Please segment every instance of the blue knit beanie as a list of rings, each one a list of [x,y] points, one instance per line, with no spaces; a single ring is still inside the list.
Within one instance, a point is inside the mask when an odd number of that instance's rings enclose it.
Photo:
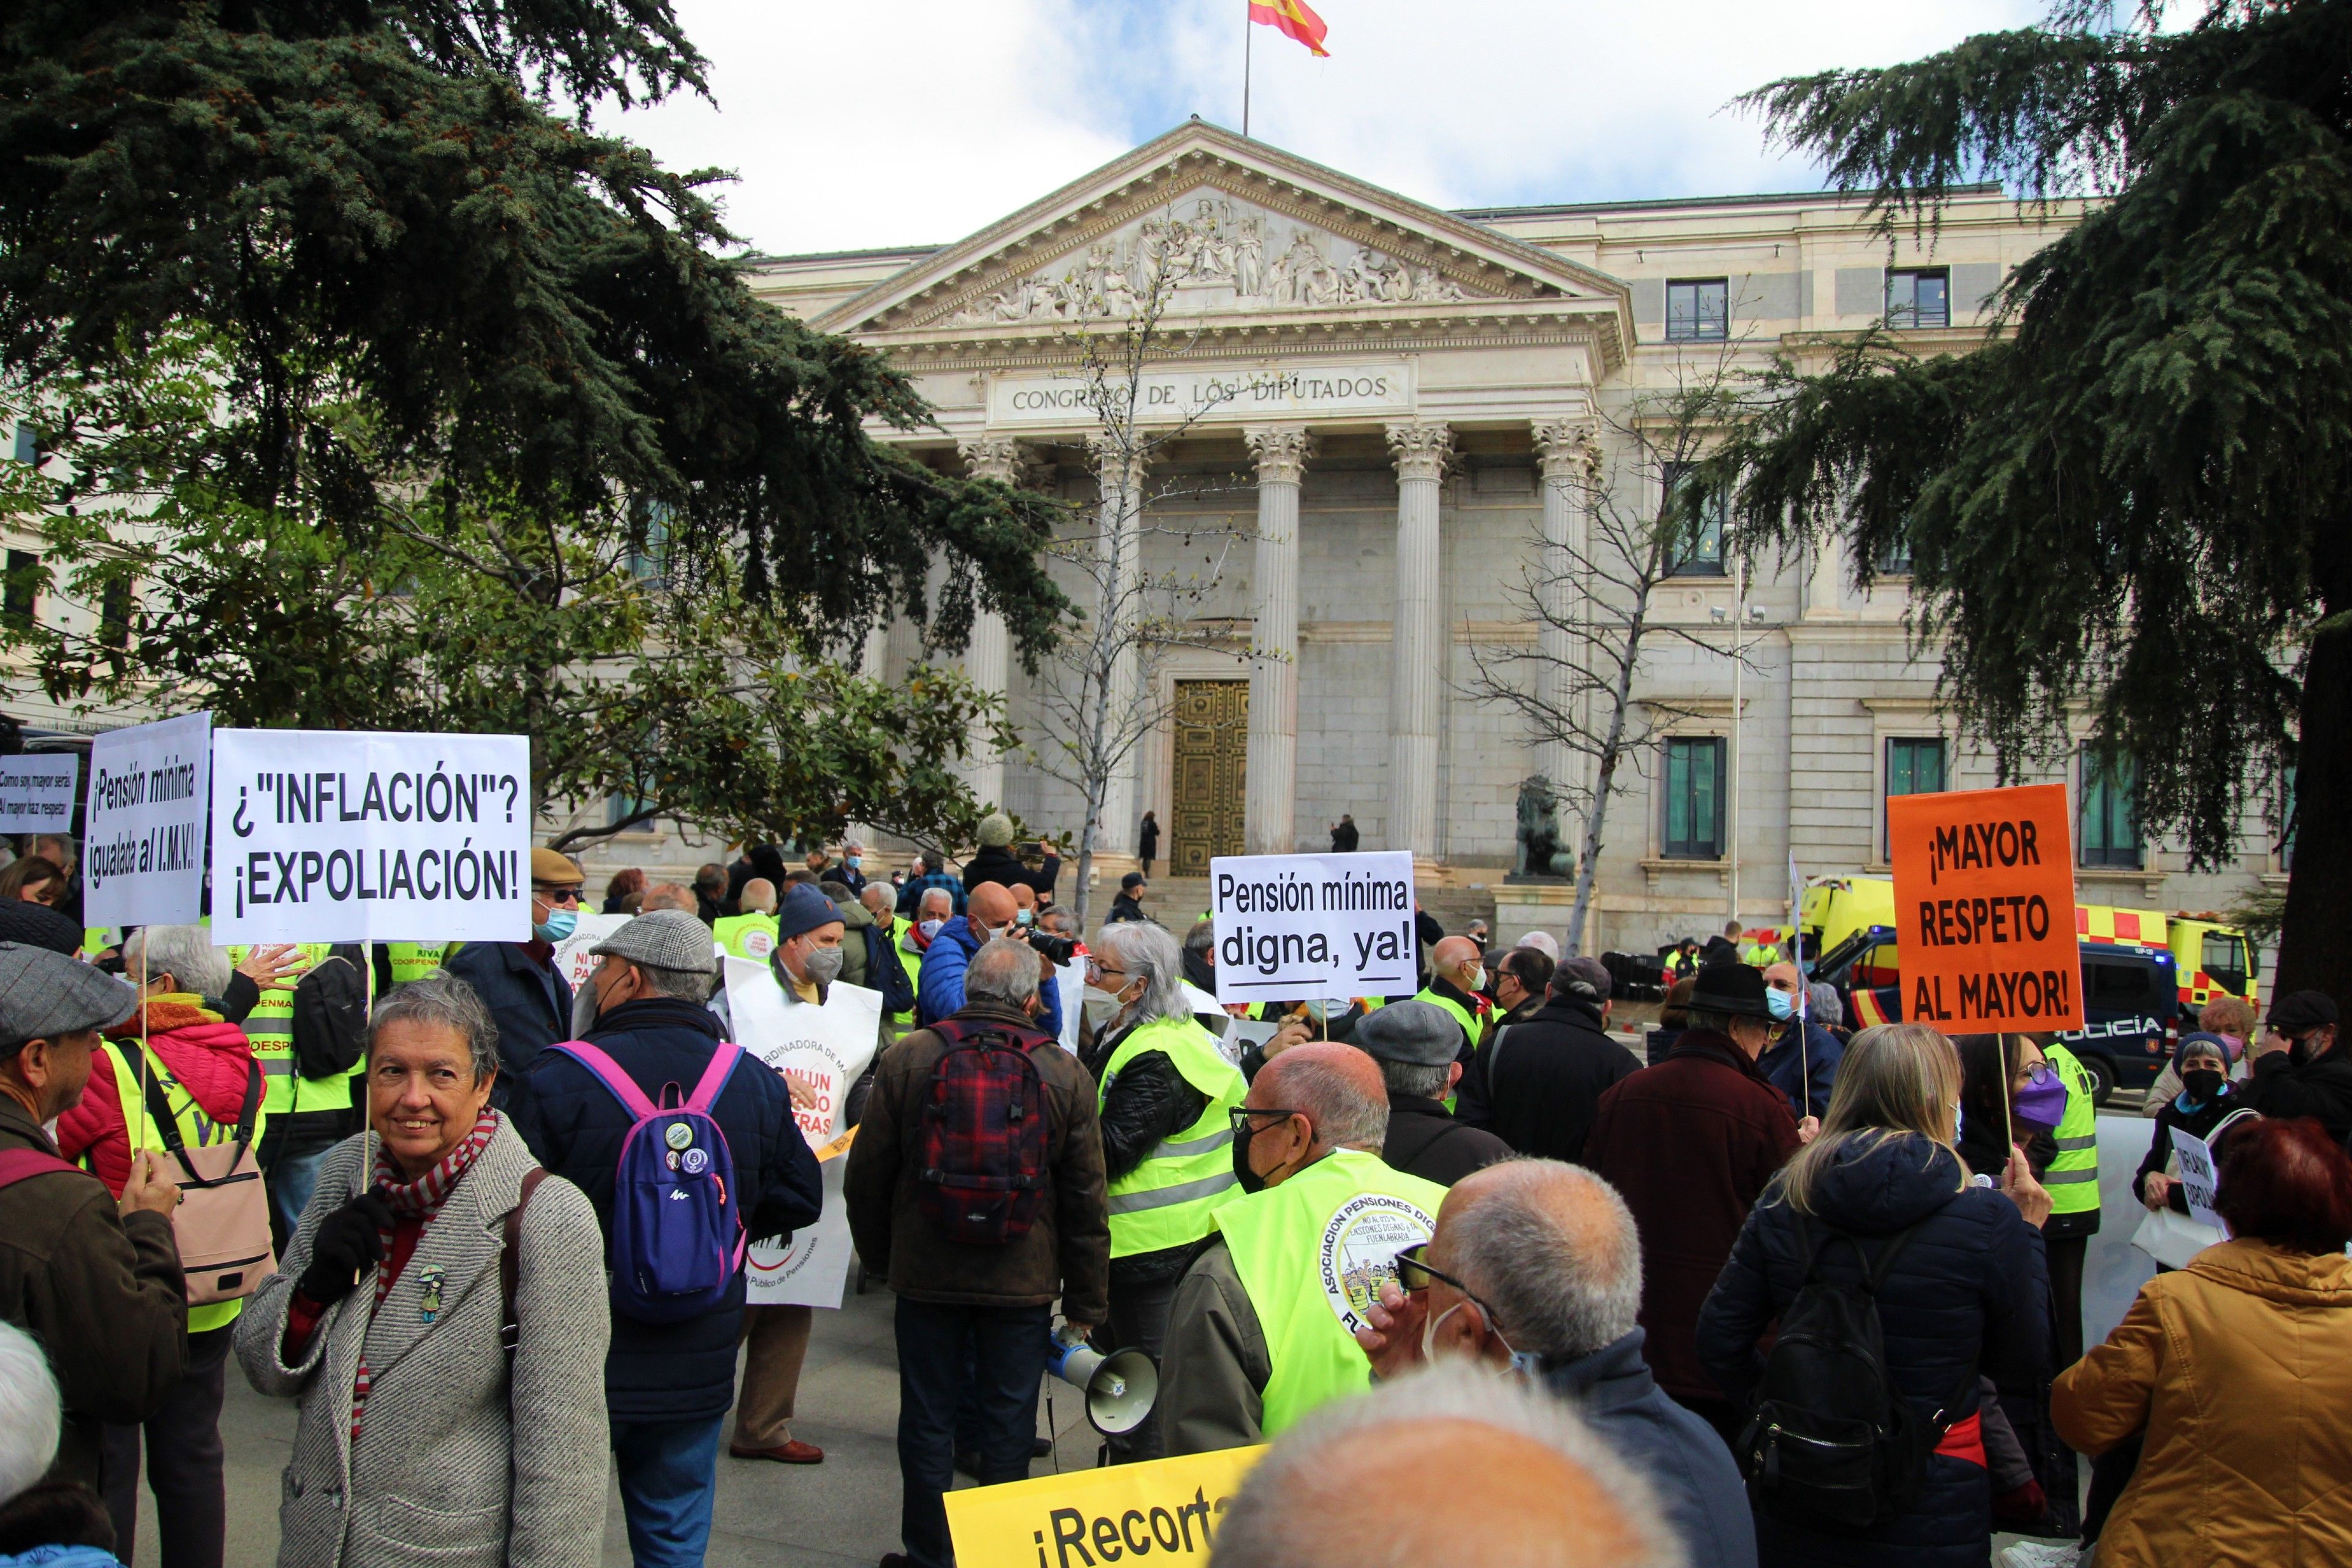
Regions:
[[[780,943],[829,923],[845,923],[842,910],[813,885],[803,883],[790,885],[778,909],[776,941]]]

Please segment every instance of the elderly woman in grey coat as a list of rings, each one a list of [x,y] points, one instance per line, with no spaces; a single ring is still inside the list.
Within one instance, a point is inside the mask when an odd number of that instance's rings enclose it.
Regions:
[[[602,1375],[609,1332],[602,1235],[589,1201],[571,1184],[541,1172],[521,1138],[487,1100],[497,1068],[495,1025],[464,983],[439,973],[401,988],[376,1008],[366,1061],[372,1130],[331,1151],[278,1274],[265,1282],[237,1322],[236,1353],[257,1390],[302,1401],[293,1452],[281,1484],[281,1568],[370,1568],[426,1561],[454,1568],[587,1568],[600,1560],[605,1508],[607,1429]],[[512,1247],[514,1350],[501,1348],[509,1297],[501,1258]]]

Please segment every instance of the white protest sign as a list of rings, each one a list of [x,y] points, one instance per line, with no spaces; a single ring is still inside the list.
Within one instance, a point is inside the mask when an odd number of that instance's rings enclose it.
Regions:
[[[73,752],[0,756],[0,834],[65,834],[70,830],[72,813],[79,792],[80,758]]]
[[[2210,1148],[2206,1142],[2176,1128],[2172,1131],[2172,1143],[2179,1164],[2179,1177],[2190,1219],[2211,1227],[2225,1237],[2230,1234],[2227,1225],[2213,1206],[2218,1189],[2218,1166]]]
[[[564,976],[576,997],[583,991],[585,981],[604,962],[592,954],[591,949],[616,931],[633,917],[626,914],[580,912],[572,933],[555,946],[553,959],[555,971]]]
[[[530,742],[522,736],[288,731],[215,731],[211,829],[215,866],[214,934],[221,943],[374,941],[521,942],[530,938]]]
[[[1057,987],[1061,1018],[1060,1045],[1073,1056],[1079,1053],[1079,1028],[1083,1015],[1087,959],[1080,957],[1057,969],[1054,983]]]
[[[100,734],[92,743],[83,831],[84,921],[89,927],[194,923],[201,918],[205,866],[205,837],[209,805],[210,714],[201,712]]]
[[[818,1219],[781,1244],[773,1240],[752,1244],[746,1257],[747,1300],[751,1304],[810,1306],[838,1310],[842,1304],[849,1263],[854,1252],[843,1194],[846,1149],[856,1131],[822,1152],[823,1204]]]
[[[1348,854],[1212,858],[1212,911],[1216,937],[1216,996],[1219,1004],[1278,999],[1322,999],[1411,992],[1419,982],[1412,868],[1409,851]]]

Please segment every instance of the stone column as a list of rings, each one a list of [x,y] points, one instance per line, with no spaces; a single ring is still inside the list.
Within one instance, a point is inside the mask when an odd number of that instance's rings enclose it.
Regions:
[[[1549,710],[1565,717],[1575,700],[1571,673],[1580,653],[1572,625],[1580,609],[1572,582],[1587,549],[1586,512],[1600,469],[1597,426],[1588,421],[1562,419],[1535,422],[1532,434],[1541,473],[1541,547],[1538,565],[1541,593],[1541,619],[1538,624],[1539,697]],[[1539,737],[1536,752],[1537,770],[1557,785],[1581,784],[1586,759],[1559,740]]]
[[[1439,591],[1441,478],[1453,452],[1453,434],[1446,424],[1415,420],[1389,424],[1386,432],[1398,475],[1397,576],[1393,628],[1390,809],[1386,847],[1410,849],[1417,860],[1435,858],[1437,819],[1438,710],[1445,650],[1443,605]]]
[[[1108,603],[1093,607],[1097,615],[1116,617],[1120,624],[1115,632],[1123,641],[1111,666],[1106,733],[1116,737],[1121,727],[1131,723],[1139,700],[1133,631],[1143,608],[1134,597],[1140,565],[1141,536],[1139,525],[1144,502],[1145,468],[1140,458],[1122,454],[1118,442],[1106,436],[1090,437],[1087,446],[1097,466],[1100,493],[1097,578]],[[1132,744],[1108,779],[1099,820],[1097,852],[1131,857],[1138,819],[1134,775],[1143,747]]]
[[[1008,634],[1003,616],[983,608],[976,611],[964,660],[965,672],[974,683],[1002,698],[1008,689]],[[1006,437],[986,436],[959,443],[959,449],[972,477],[1018,484],[1022,469],[1022,455],[1017,441]],[[1001,806],[1004,797],[1004,763],[1002,754],[983,739],[977,739],[963,771],[971,788],[983,806]]]
[[[1312,451],[1312,439],[1303,426],[1278,426],[1245,431],[1257,470],[1257,530],[1253,580],[1255,625],[1245,778],[1245,849],[1250,855],[1294,853],[1297,730],[1298,520],[1303,471]]]

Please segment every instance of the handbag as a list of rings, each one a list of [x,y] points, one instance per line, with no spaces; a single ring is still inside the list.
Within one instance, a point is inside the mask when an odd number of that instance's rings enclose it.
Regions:
[[[253,1136],[264,1083],[261,1066],[250,1065],[247,1091],[230,1141],[189,1148],[185,1143],[156,1072],[143,1074],[146,1108],[166,1150],[178,1163],[182,1200],[173,1214],[173,1228],[192,1307],[250,1296],[275,1268],[268,1202]]]

